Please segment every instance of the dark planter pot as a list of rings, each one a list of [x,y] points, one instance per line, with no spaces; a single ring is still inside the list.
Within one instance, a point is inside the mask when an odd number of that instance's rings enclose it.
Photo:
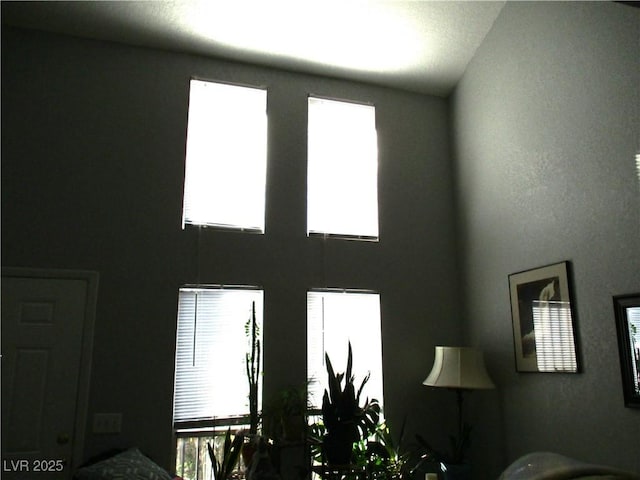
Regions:
[[[329,466],[342,466],[349,465],[351,462],[353,443],[350,437],[345,435],[334,435],[330,433],[323,436],[323,452],[326,461]]]

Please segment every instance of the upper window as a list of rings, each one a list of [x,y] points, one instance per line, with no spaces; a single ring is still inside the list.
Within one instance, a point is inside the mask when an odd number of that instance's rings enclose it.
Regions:
[[[190,89],[187,139],[183,215],[183,225],[190,224],[264,232],[267,149],[266,90],[195,80],[191,80]]]
[[[323,234],[371,239],[378,239],[377,153],[377,135],[375,125],[375,110],[373,106],[309,97],[308,102],[308,131],[307,234]]]
[[[344,372],[347,364],[348,346],[351,342],[353,356],[353,373],[357,389],[366,376],[371,375],[362,392],[361,398],[377,399],[381,406],[383,405],[382,346],[381,338],[380,298],[378,293],[319,291],[308,291],[307,297],[307,374],[309,381],[310,401],[316,409],[321,407],[323,393],[327,385],[327,373],[324,353],[328,354],[335,372]]]
[[[173,418],[176,429],[201,427],[249,416],[248,396],[249,389],[246,371],[246,355],[250,347],[250,339],[246,329],[255,304],[256,320],[259,335],[262,329],[263,290],[226,288],[182,288],[179,292],[175,371],[174,405]]]

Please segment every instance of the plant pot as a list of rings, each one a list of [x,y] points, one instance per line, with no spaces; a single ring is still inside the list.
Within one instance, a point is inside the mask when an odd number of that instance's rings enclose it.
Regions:
[[[323,437],[323,453],[326,461],[329,466],[343,466],[351,464],[351,460],[353,445],[351,438],[345,435],[333,435],[330,433]]]

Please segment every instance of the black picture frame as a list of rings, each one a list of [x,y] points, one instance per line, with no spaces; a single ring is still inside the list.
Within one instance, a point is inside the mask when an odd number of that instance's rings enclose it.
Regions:
[[[523,372],[579,373],[579,367],[576,343],[575,310],[572,299],[569,276],[569,261],[563,261],[558,263],[510,274],[509,281],[516,371]]]
[[[625,407],[640,408],[640,293],[613,296],[613,302],[618,342],[624,400]]]

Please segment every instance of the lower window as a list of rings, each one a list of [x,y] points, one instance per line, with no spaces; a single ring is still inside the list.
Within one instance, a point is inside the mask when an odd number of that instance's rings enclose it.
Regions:
[[[226,429],[216,429],[215,431],[203,432],[197,435],[192,433],[185,436],[178,436],[177,441],[175,473],[185,480],[210,480],[214,478],[212,471],[212,464],[209,456],[207,444],[211,442],[217,458],[222,458]],[[244,477],[245,465],[241,456],[233,477],[238,478]]]
[[[380,295],[374,292],[313,290],[307,293],[307,373],[309,384],[310,401],[315,409],[321,409],[323,393],[327,385],[327,376],[325,355],[327,353],[336,372],[344,372],[347,363],[348,345],[351,344],[353,355],[353,371],[358,386],[368,374],[370,378],[362,392],[361,398],[377,399],[382,408],[383,400],[382,350],[381,330]]]
[[[249,419],[249,390],[246,367],[247,355],[251,350],[249,327],[254,311],[256,320],[258,341],[262,344],[263,290],[247,287],[211,287],[182,287],[179,292],[177,323],[173,423],[177,439],[176,462],[176,473],[186,480],[210,480],[212,476],[207,443],[211,442],[220,453],[228,427],[233,432],[247,428]],[[262,388],[258,388],[258,405],[260,405]],[[238,468],[243,471],[242,462]]]

